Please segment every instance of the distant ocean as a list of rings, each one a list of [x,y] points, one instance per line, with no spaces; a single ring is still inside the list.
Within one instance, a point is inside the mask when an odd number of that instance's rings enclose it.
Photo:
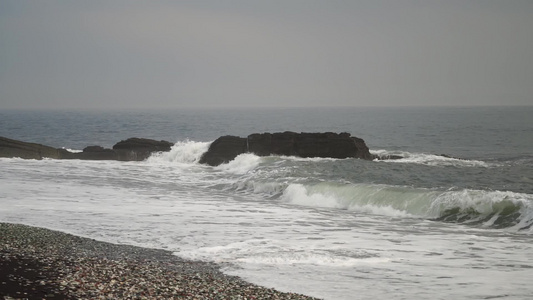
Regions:
[[[154,155],[144,162],[0,159],[0,221],[25,224],[54,229],[104,241],[170,250],[180,257],[221,263],[225,272],[268,287],[330,299],[531,299],[533,293],[533,111],[531,107],[463,107],[236,109],[101,112],[65,111],[0,111],[0,136],[74,150],[90,145],[110,146],[132,136],[177,142],[170,152]],[[198,160],[213,140],[222,135],[246,136],[252,133],[282,131],[309,132],[348,132],[365,140],[372,153],[401,155],[400,160],[372,161],[242,155],[229,163],[214,167],[198,164]]]

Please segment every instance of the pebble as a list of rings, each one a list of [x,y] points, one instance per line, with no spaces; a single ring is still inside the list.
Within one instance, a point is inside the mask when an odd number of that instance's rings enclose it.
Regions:
[[[7,294],[14,283],[19,284],[26,293],[37,293],[47,299],[223,299],[317,299],[305,295],[281,292],[249,283],[237,277],[223,274],[218,265],[205,262],[182,260],[168,251],[107,243],[50,230],[22,225],[5,223],[0,223],[0,262],[27,262],[21,269],[15,268],[16,273],[28,270],[38,272],[31,281],[21,275],[11,276],[9,282],[1,282],[0,293],[6,299],[25,299],[18,294]]]

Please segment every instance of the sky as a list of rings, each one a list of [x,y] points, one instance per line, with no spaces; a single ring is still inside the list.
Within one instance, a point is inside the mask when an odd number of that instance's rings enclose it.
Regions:
[[[226,1],[162,1],[108,0],[76,1],[0,0],[0,109],[164,109],[188,107],[267,107],[382,106],[533,105],[533,0],[446,0],[442,1],[424,0],[316,1],[312,0]]]

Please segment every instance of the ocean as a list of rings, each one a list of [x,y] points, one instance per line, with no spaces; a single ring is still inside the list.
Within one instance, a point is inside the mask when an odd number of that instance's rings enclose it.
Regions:
[[[0,136],[78,151],[89,145],[109,147],[126,138],[139,137],[176,142],[171,152],[155,154],[146,161],[135,162],[0,158],[0,222],[20,223],[52,229],[109,242],[169,250],[181,257],[220,263],[224,272],[267,287],[329,299],[531,299],[533,290],[533,111],[531,107],[422,107],[382,108],[200,109],[128,111],[0,111]],[[401,155],[403,159],[382,161],[243,155],[228,163],[215,167],[202,165],[197,162],[213,140],[222,135],[246,136],[253,133],[282,131],[309,132],[348,132],[365,140],[372,153],[382,155]]]

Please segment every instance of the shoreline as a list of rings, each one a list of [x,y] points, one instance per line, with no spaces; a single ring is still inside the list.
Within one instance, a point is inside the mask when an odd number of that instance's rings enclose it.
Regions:
[[[174,255],[169,251],[108,243],[47,229],[18,224],[0,222],[0,295],[5,299],[148,299],[318,299],[300,294],[282,292],[249,283],[238,277],[223,274],[220,270],[220,266],[214,263],[185,260]]]

